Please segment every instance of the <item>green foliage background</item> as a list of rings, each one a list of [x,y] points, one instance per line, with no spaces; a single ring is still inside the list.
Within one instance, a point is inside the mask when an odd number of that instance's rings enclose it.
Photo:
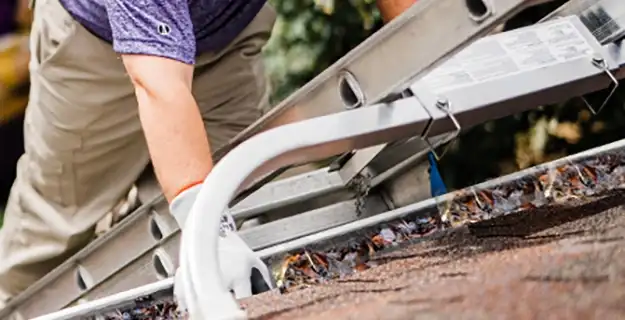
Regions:
[[[570,154],[575,153],[625,137],[625,110],[623,106],[623,89],[617,93],[597,116],[592,116],[580,97],[554,106],[543,106],[538,109],[484,124],[468,130],[455,142],[451,145],[451,149],[442,160],[441,169],[445,180],[451,189],[460,188]],[[381,27],[380,16],[373,0],[326,1],[320,0],[270,0],[280,15],[270,43],[266,48],[267,65],[274,89],[273,102],[276,103],[304,84]],[[532,8],[521,14],[507,24],[508,29],[534,23],[566,1],[560,0],[550,4]],[[592,95],[588,100],[593,106],[598,107],[607,95],[607,90]],[[322,3],[333,8],[325,11]]]
[[[272,99],[275,104],[303,85],[369,36],[382,25],[374,0],[351,0],[347,1],[319,0],[301,0],[297,1],[287,0],[270,0],[279,16],[270,41],[265,49],[267,66],[273,87],[273,94]]]

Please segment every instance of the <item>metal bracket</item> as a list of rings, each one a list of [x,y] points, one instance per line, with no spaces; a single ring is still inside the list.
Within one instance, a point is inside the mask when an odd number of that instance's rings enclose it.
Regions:
[[[430,150],[437,160],[439,160],[445,155],[449,148],[449,143],[456,139],[459,135],[461,131],[461,126],[459,122],[454,115],[451,110],[450,103],[447,99],[442,98],[438,99],[435,105],[438,109],[445,113],[452,122],[455,128],[455,130],[449,134],[444,138],[432,144],[429,139],[429,132],[432,127],[428,126],[422,136],[423,141],[425,142]],[[443,150],[442,154],[438,155],[435,149],[444,144],[447,144]]]
[[[604,58],[599,55],[595,55],[591,60],[593,65],[598,68],[604,71],[610,79],[612,83],[612,88],[609,93],[600,106],[596,111],[583,95],[581,98],[587,107],[593,115],[596,115],[604,108],[615,93],[619,86],[619,82],[614,75],[610,70]]]

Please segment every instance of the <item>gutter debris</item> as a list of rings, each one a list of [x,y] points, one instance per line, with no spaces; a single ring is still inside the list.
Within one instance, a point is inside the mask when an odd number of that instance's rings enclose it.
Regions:
[[[445,231],[474,223],[512,214],[526,213],[536,209],[555,206],[579,206],[580,202],[590,202],[599,200],[625,189],[625,151],[618,147],[603,153],[590,155],[574,160],[563,160],[525,170],[522,176],[510,180],[510,176],[500,178],[438,197],[437,206],[428,212],[415,212],[396,220],[320,243],[266,259],[271,268],[281,294],[343,278],[384,263],[384,259],[375,258],[391,250],[396,250],[414,242],[430,240]],[[118,320],[157,319],[161,320],[185,319],[186,315],[178,310],[173,299],[155,299],[148,297],[135,302],[134,307],[121,310],[94,319]]]
[[[530,174],[517,179],[493,186],[487,183],[453,192],[441,197],[435,214],[419,212],[365,231],[360,231],[346,242],[336,244],[326,243],[288,253],[278,258],[271,258],[276,283],[283,293],[342,278],[376,266],[383,262],[374,258],[382,253],[416,241],[430,239],[440,231],[454,228],[507,215],[553,206],[578,205],[582,202],[596,201],[625,188],[625,151],[617,150],[558,165],[539,166],[529,170]]]
[[[172,297],[164,299],[158,299],[150,296],[135,300],[133,307],[106,313],[100,317],[94,316],[84,318],[88,320],[171,320],[180,320],[188,318],[186,312],[179,311],[176,303]]]

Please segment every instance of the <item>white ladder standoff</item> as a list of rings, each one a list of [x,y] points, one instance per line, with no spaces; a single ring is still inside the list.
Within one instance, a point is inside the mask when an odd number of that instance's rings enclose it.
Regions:
[[[288,217],[240,231],[242,237],[269,265],[278,256],[292,250],[353,234],[358,231],[409,214],[430,211],[437,201],[428,195],[404,203],[378,188],[424,160],[426,154],[456,137],[461,131],[479,124],[530,109],[608,88],[607,101],[625,74],[625,52],[618,41],[625,32],[625,10],[618,0],[572,0],[536,25],[488,36],[490,31],[522,9],[545,1],[503,0],[493,1],[421,0],[405,13],[384,27],[245,131],[221,152],[223,156],[204,183],[182,233],[169,213],[163,197],[157,197],[146,203],[109,233],[98,239],[13,300],[0,318],[13,313],[29,319],[78,319],[132,306],[142,299],[172,298],[173,292],[173,275],[177,268],[185,290],[185,299],[192,319],[233,319],[245,316],[229,292],[221,287],[217,250],[218,224],[217,213],[229,208],[238,220],[273,214]],[[284,167],[326,159],[336,155],[347,155],[327,168],[266,184]],[[427,186],[427,181],[411,184],[412,191]],[[591,107],[593,113],[601,111],[602,105]],[[353,191],[354,180],[363,185]]]

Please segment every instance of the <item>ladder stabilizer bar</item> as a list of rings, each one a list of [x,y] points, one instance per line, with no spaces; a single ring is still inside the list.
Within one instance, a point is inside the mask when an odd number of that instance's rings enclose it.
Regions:
[[[236,302],[221,282],[217,246],[219,234],[219,215],[228,208],[229,203],[243,183],[258,171],[268,171],[307,159],[328,156],[355,149],[362,148],[409,137],[429,127],[432,111],[427,109],[428,104],[422,105],[414,96],[386,104],[381,104],[287,125],[264,132],[249,139],[233,150],[215,167],[205,181],[183,229],[181,247],[179,276],[184,292],[184,297],[191,316],[200,319],[227,319],[241,316],[241,311]],[[464,116],[460,121],[474,125],[518,112],[519,108],[506,108],[492,104],[464,108]],[[597,59],[598,54],[604,61],[610,59],[597,41],[590,34],[584,39],[590,47],[580,49],[580,54],[569,62],[586,64]],[[558,30],[555,36],[569,36],[586,29],[575,15],[540,25],[548,30],[564,25],[564,29]],[[551,88],[558,89],[565,84],[572,86],[580,82],[587,86],[592,78],[606,81],[600,77],[606,71],[595,68],[581,68],[579,77],[574,77],[567,83],[555,82]],[[453,118],[453,112],[439,112],[438,118]],[[614,70],[621,64],[610,60],[610,68]],[[431,130],[436,134],[444,133],[445,129]],[[458,128],[462,124],[452,121]],[[487,106],[494,106],[485,112]],[[589,86],[591,91],[597,86]],[[547,79],[554,82],[553,76]],[[525,105],[526,110],[532,106]],[[204,254],[208,248],[209,254]],[[593,51],[591,42],[595,47]]]

